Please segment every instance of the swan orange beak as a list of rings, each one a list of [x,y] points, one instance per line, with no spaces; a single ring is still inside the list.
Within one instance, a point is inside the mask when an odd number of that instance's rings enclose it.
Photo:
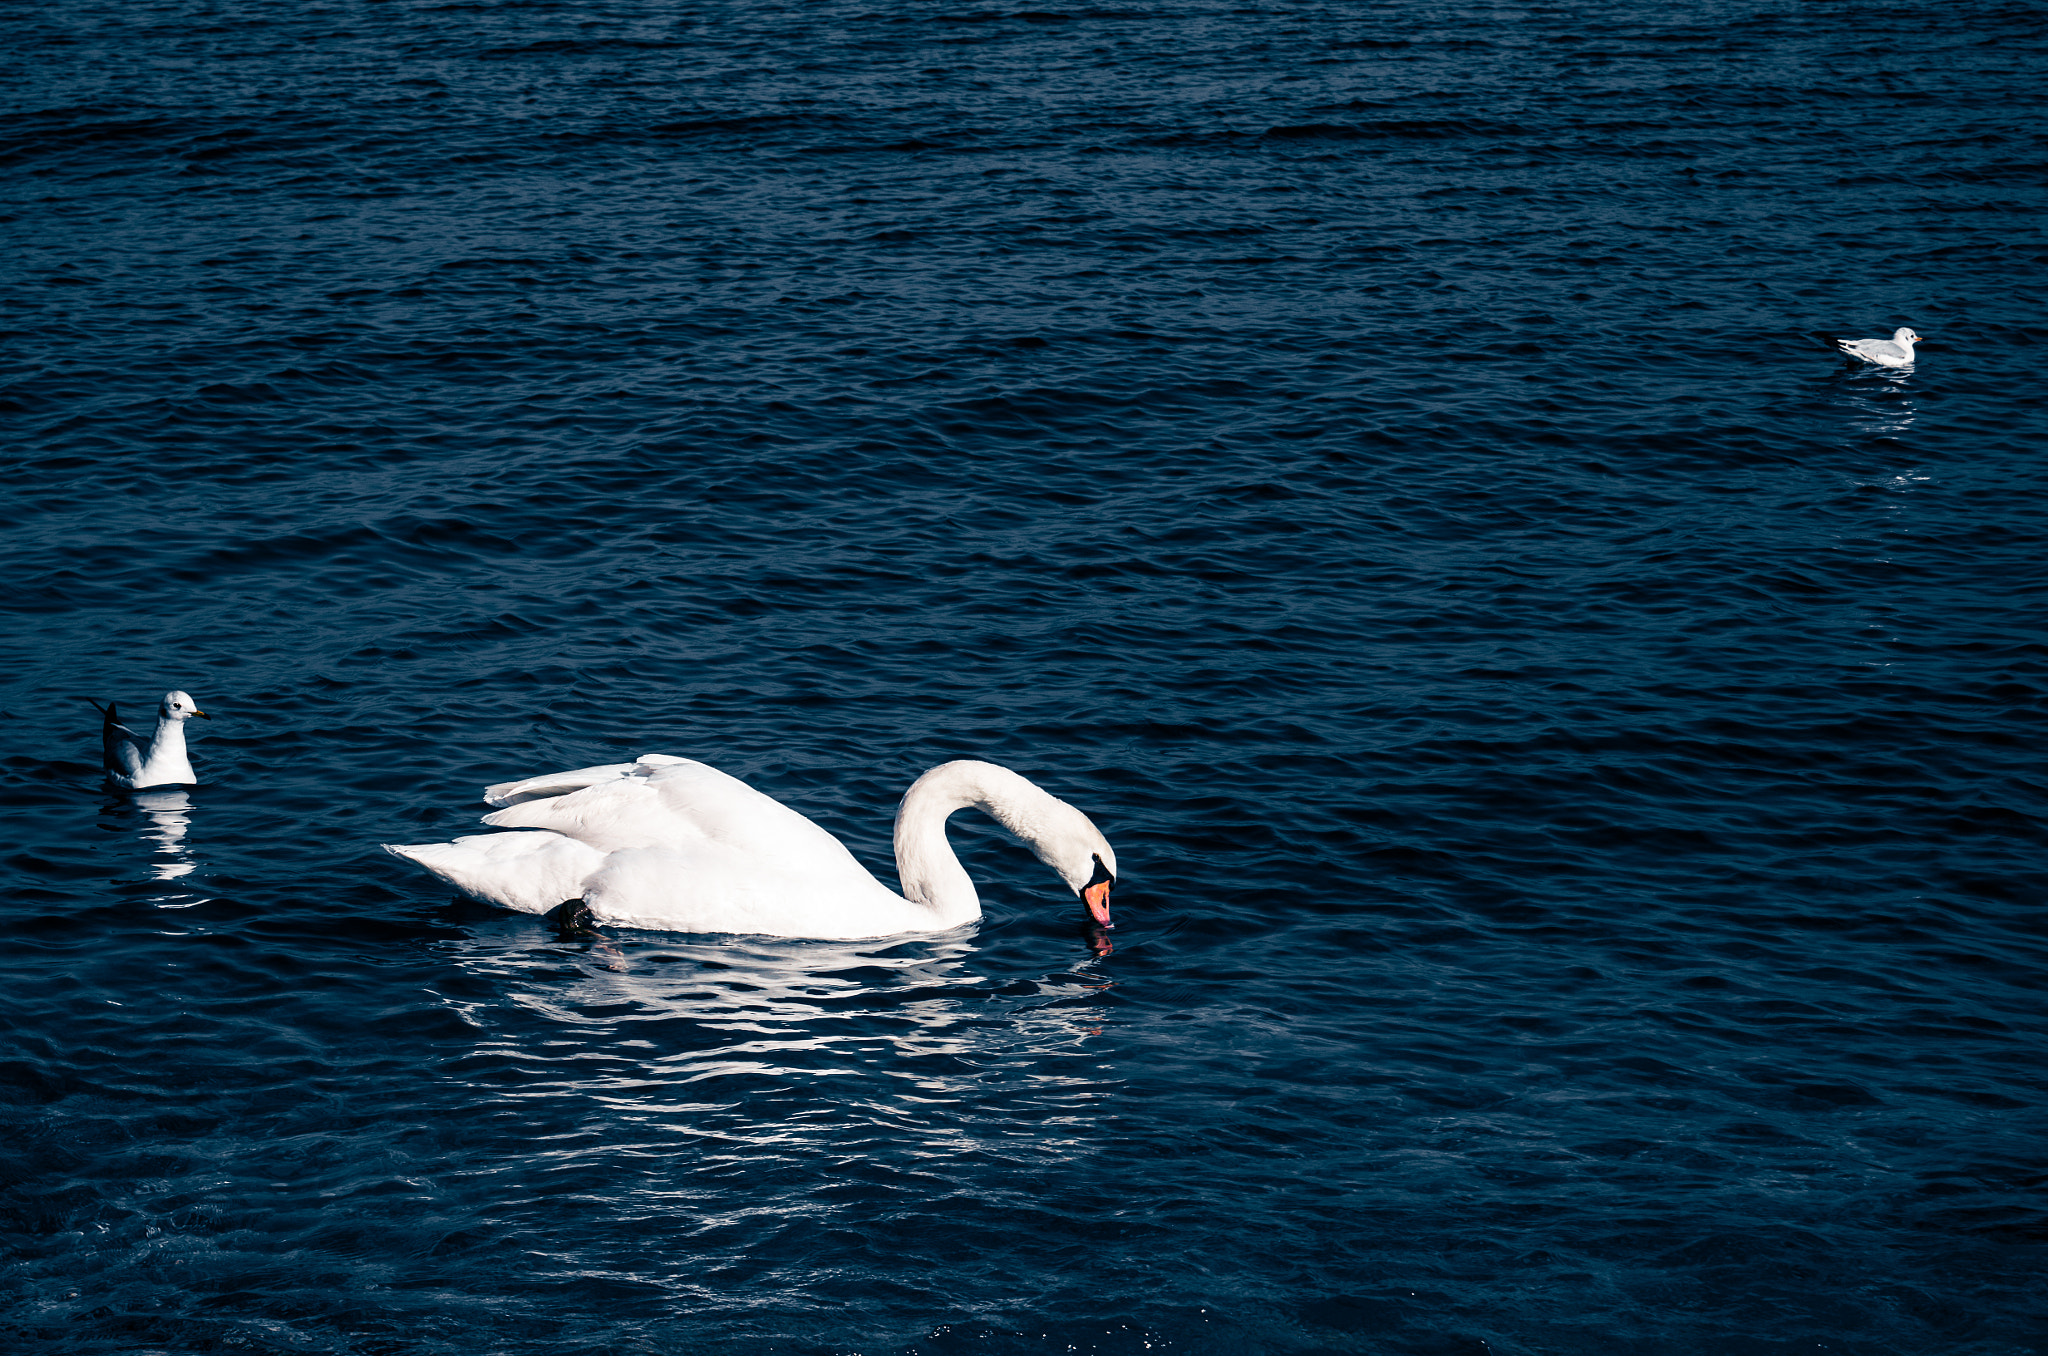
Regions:
[[[1087,886],[1082,892],[1082,897],[1094,921],[1105,928],[1113,926],[1107,906],[1112,882],[1105,880]]]

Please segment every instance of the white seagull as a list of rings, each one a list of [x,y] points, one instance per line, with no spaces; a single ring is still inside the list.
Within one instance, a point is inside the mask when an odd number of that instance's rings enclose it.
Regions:
[[[1117,876],[1114,850],[1085,814],[1010,769],[981,761],[953,761],[928,770],[906,791],[896,814],[894,840],[901,895],[882,884],[832,835],[792,809],[722,772],[690,759],[655,754],[627,763],[579,769],[490,786],[483,798],[501,810],[483,817],[488,826],[525,831],[468,836],[449,843],[384,846],[476,899],[566,922],[579,902],[596,921],[655,930],[827,939],[855,939],[951,930],[981,917],[977,891],[946,839],[945,821],[957,808],[980,808],[1029,847],[1082,899],[1098,926],[1109,927],[1108,896]]]
[[[1914,345],[1923,340],[1910,327],[1900,327],[1889,340],[1876,338],[1850,340],[1823,333],[1818,337],[1850,358],[1888,367],[1906,367],[1914,364]]]
[[[186,692],[173,689],[161,699],[155,733],[147,740],[119,722],[116,706],[86,699],[103,714],[103,764],[109,780],[119,787],[132,790],[175,785],[194,785],[197,781],[186,750],[184,723],[194,716],[211,719]]]

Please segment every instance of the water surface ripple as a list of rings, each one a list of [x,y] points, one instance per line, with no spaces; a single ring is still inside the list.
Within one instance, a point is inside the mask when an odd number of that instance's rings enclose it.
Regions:
[[[1149,4],[1034,12],[966,0],[663,5],[83,0],[16,13],[0,64],[0,421],[4,421],[6,948],[0,955],[0,1346],[31,1353],[1139,1353],[2035,1353],[2048,1351],[2048,1065],[2041,412],[2048,12],[2038,3]],[[459,901],[374,846],[464,833],[485,782],[644,751],[699,756],[808,812],[885,872],[894,799],[921,769],[953,756],[1003,761],[1090,811],[1120,849],[1117,947],[1097,956],[1058,882],[983,822],[954,828],[989,908],[979,928],[892,945],[637,934],[565,944],[534,920]],[[144,708],[173,684],[201,699],[195,791],[113,796],[99,786],[91,696]],[[1904,325],[1931,337],[1912,373],[1847,370],[1804,333]]]

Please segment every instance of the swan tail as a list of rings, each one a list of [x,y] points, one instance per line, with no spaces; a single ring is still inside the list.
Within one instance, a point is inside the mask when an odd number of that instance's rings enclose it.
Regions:
[[[582,894],[584,882],[603,864],[605,855],[586,845],[554,833],[542,831],[476,835],[445,843],[382,846],[390,854],[412,862],[470,897],[519,912],[542,914]]]

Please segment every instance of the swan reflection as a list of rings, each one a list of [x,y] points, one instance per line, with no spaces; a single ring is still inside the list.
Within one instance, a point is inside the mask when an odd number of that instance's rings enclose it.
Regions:
[[[1097,1047],[1107,1011],[1098,1001],[1112,983],[1079,958],[1066,971],[1004,982],[971,965],[984,951],[972,929],[936,937],[850,942],[750,938],[629,940],[534,946],[530,928],[509,924],[526,935],[517,942],[497,929],[456,945],[465,970],[490,977],[497,999],[458,1005],[470,1021],[492,1032],[477,1055],[517,1064],[525,1094],[590,1098],[639,1131],[761,1150],[855,1151],[882,1142],[921,1157],[987,1150],[1067,1160],[1088,1152],[1090,1130],[1115,1084]]]

